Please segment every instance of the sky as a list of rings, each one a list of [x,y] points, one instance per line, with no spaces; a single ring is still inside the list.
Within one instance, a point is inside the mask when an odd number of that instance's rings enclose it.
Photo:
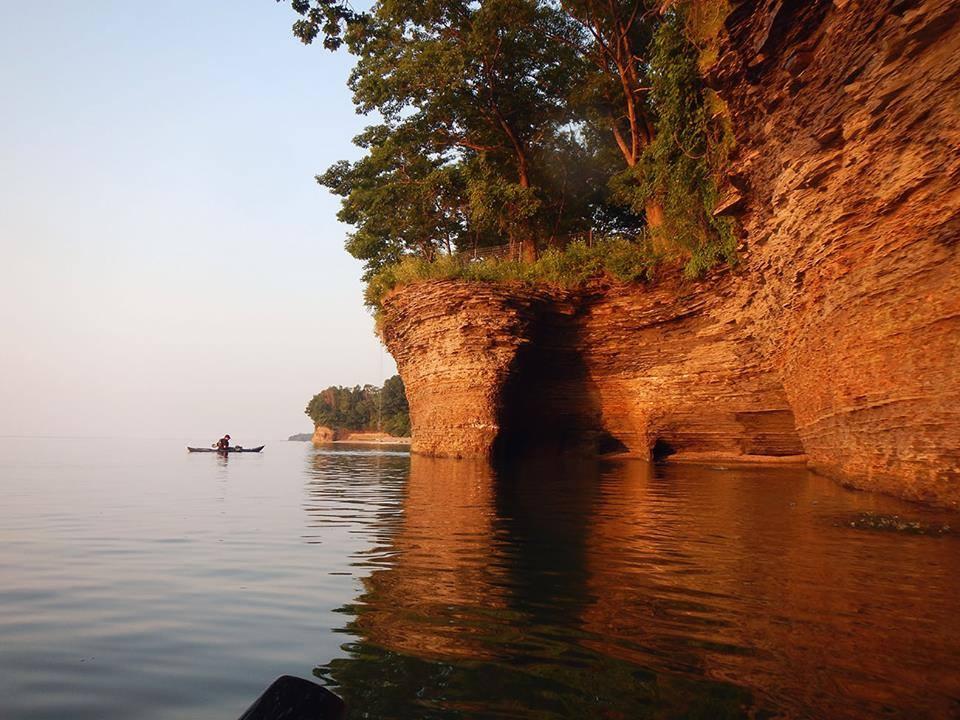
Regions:
[[[45,2],[0,2],[0,435],[187,438],[200,444],[228,433],[244,445],[258,444],[312,428],[302,410],[312,395],[330,384],[378,383],[395,372],[394,363],[374,335],[372,318],[362,303],[361,265],[342,249],[348,228],[335,221],[338,201],[312,179],[336,160],[358,157],[350,140],[369,120],[354,113],[345,83],[351,58],[300,44],[289,31],[295,16],[288,4],[267,0],[166,0],[156,3],[95,0],[49,0]]]

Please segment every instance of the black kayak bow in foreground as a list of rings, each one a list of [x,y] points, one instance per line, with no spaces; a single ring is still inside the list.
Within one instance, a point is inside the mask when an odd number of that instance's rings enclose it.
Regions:
[[[345,716],[346,706],[342,699],[322,686],[300,678],[285,675],[277,679],[248,709],[238,720],[342,720]]]

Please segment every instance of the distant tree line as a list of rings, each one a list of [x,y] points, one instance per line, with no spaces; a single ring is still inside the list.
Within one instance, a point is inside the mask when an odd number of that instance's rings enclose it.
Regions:
[[[371,431],[381,430],[395,436],[407,436],[410,432],[409,410],[403,382],[398,374],[386,380],[382,388],[372,385],[348,387],[332,385],[314,396],[304,410],[316,426],[323,426],[338,430]]]
[[[733,140],[726,107],[702,80],[702,69],[716,54],[716,37],[730,7],[726,0],[380,0],[363,12],[342,0],[290,0],[298,18],[292,30],[305,44],[320,40],[330,51],[344,47],[358,59],[348,81],[357,111],[376,119],[354,141],[365,153],[357,162],[339,161],[316,178],[343,200],[338,218],[354,227],[346,249],[365,264],[366,280],[411,254],[430,260],[442,253],[509,242],[525,260],[535,260],[539,248],[588,231],[648,244],[659,254],[682,258],[693,275],[720,260],[733,260],[735,248],[732,220],[717,213],[719,183]]]

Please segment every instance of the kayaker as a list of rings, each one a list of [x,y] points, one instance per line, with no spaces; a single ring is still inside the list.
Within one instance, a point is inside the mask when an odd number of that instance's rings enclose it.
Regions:
[[[230,435],[227,433],[224,437],[217,441],[217,450],[223,452],[227,452],[229,448],[230,444]]]

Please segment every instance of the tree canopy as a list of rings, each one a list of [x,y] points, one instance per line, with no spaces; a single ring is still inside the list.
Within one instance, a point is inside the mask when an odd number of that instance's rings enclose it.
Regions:
[[[462,249],[508,243],[526,260],[536,259],[537,250],[588,230],[614,234],[639,241],[656,240],[665,254],[689,259],[688,269],[695,273],[720,257],[731,257],[732,225],[713,216],[729,133],[715,99],[703,85],[697,62],[702,31],[691,27],[690,0],[483,0],[380,0],[364,13],[336,0],[293,0],[295,35],[308,44],[320,39],[329,50],[344,47],[358,59],[348,81],[357,111],[375,119],[354,141],[366,154],[356,162],[341,161],[316,177],[318,181],[343,199],[339,218],[354,227],[346,249],[365,263],[366,280],[411,254],[427,260]]]

